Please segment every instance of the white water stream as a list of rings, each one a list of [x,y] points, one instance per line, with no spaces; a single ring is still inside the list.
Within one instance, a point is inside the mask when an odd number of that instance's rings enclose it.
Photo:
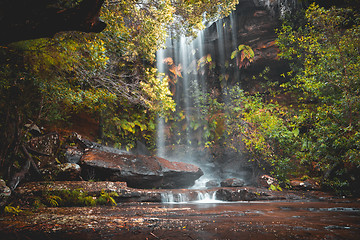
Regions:
[[[170,192],[166,192],[162,193],[161,194],[162,203],[175,204],[196,203],[222,203],[225,201],[217,200],[216,197],[216,191],[210,192],[199,191],[183,193],[175,193],[171,191]]]

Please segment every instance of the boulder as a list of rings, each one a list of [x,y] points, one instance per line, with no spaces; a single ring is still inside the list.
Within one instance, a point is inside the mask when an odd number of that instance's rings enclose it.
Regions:
[[[219,182],[216,180],[209,180],[209,181],[205,183],[205,185],[208,189],[209,188],[219,187]]]
[[[97,150],[94,149],[86,152],[81,158],[82,176],[86,179],[121,181],[127,182],[129,187],[140,188],[183,188],[192,186],[196,180],[203,175],[202,169],[194,165],[180,162],[171,162],[162,158],[153,156],[137,155],[127,153],[119,154]]]
[[[258,178],[258,185],[260,185],[262,187],[268,188],[272,185],[277,185],[279,184],[277,179],[272,177],[268,175],[263,175]]]
[[[57,174],[55,178],[57,180],[72,181],[76,181],[81,180],[81,175],[80,177],[81,171],[81,169],[79,165],[74,163],[63,163],[65,164],[61,164],[57,165]]]
[[[290,182],[290,186],[293,188],[291,189],[300,190],[320,190],[320,185],[316,182],[312,180],[309,179],[304,181],[298,180],[291,180]]]
[[[221,182],[221,186],[224,187],[243,187],[245,183],[243,180],[236,178],[229,178]]]
[[[81,173],[81,168],[78,164],[72,163],[65,163],[61,164],[54,164],[43,167],[39,169],[43,179],[49,181],[77,181],[82,180]]]
[[[226,201],[265,201],[263,200],[269,201],[291,199],[295,200],[294,199],[298,200],[301,199],[300,197],[291,193],[285,192],[275,191],[271,191],[267,189],[256,188],[250,187],[244,187],[242,188],[221,188],[217,190],[216,195],[216,199]]]
[[[66,162],[71,163],[79,164],[81,158],[83,154],[83,151],[82,151],[77,148],[73,147],[68,147],[70,148],[67,148],[64,155],[65,155],[65,158]]]
[[[222,200],[225,201],[251,201],[258,200],[259,197],[260,199],[260,195],[246,189],[232,190],[234,189],[219,189],[216,193],[216,199]]]

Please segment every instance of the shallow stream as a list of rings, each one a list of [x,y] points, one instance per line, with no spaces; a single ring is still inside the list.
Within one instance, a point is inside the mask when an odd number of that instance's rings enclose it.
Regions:
[[[5,217],[0,219],[0,239],[136,239],[270,239],[357,239],[360,235],[360,201],[347,201],[340,199],[335,201],[296,201],[288,202],[284,201],[238,202],[229,203],[223,202],[202,203],[198,202],[178,203],[123,203],[113,207],[90,207],[48,208],[38,210],[31,214],[21,214],[16,217]]]

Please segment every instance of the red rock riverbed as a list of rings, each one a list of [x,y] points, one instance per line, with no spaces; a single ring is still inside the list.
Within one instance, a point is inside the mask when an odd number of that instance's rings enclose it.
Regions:
[[[11,216],[2,216],[0,220],[0,239],[87,239],[259,239],[263,240],[268,239],[359,239],[360,233],[360,201],[347,201],[339,199],[338,201],[317,201],[313,202],[301,201],[286,202],[278,201],[256,202],[242,202],[207,204],[172,204],[150,203],[122,203],[112,207],[84,207],[46,208],[26,211],[15,217]]]

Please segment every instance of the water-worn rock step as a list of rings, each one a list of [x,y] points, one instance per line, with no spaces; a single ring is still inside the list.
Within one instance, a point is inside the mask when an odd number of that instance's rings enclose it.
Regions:
[[[97,182],[85,181],[55,181],[53,182],[28,182],[17,188],[15,193],[19,198],[26,199],[33,198],[41,195],[45,192],[50,195],[55,192],[68,190],[72,191],[76,190],[80,190],[84,192],[91,196],[98,196],[104,191],[110,193],[112,192],[117,193],[118,196],[113,196],[116,202],[161,202],[161,193],[159,192],[143,189],[135,189],[127,187],[127,182],[119,182],[101,181]]]
[[[174,199],[180,198],[178,196],[184,196],[180,199],[187,199],[187,201],[193,201],[198,200],[198,196],[206,193],[214,196],[218,200],[233,202],[234,201],[263,201],[286,200],[296,200],[313,199],[324,200],[325,198],[321,192],[310,191],[312,192],[282,191],[272,191],[268,189],[251,187],[222,187],[210,189],[205,189],[201,190],[197,189],[137,189],[128,187],[125,182],[119,182],[101,181],[97,182],[85,181],[57,181],[53,182],[29,182],[18,187],[15,191],[16,198],[31,202],[31,199],[41,196],[46,192],[50,195],[57,191],[68,190],[72,191],[82,189],[80,190],[86,192],[91,196],[99,196],[103,190],[104,191],[109,193],[113,192],[118,194],[114,198],[117,203],[125,202],[162,202],[163,198],[172,194]]]
[[[97,150],[92,150],[86,152],[82,157],[80,162],[84,178],[87,179],[91,178],[104,181],[122,181],[127,183],[129,187],[144,188],[185,188],[194,185],[195,181],[203,175],[203,173],[201,169],[195,165],[181,162],[171,162],[162,158],[154,156],[139,155],[124,153],[120,154]]]

